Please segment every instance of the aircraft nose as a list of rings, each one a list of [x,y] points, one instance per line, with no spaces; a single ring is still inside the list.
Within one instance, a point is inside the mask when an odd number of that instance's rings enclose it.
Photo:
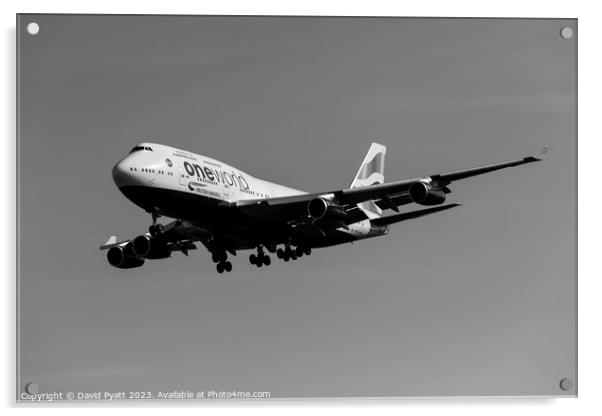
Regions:
[[[131,174],[130,170],[126,165],[125,160],[122,160],[113,167],[112,172],[112,176],[115,183],[117,187],[121,187],[126,185],[131,179]]]

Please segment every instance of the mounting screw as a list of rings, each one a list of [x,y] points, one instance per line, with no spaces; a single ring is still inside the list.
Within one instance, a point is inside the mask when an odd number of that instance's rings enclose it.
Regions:
[[[561,37],[565,39],[569,39],[572,38],[573,34],[573,30],[571,27],[567,26],[566,26],[562,28],[560,32]]]
[[[571,379],[567,378],[562,378],[559,383],[559,387],[564,391],[568,391],[572,389],[573,385],[573,383]]]
[[[39,391],[39,386],[37,383],[31,382],[25,386],[25,388],[26,392],[31,395],[34,395],[38,393]]]
[[[35,22],[32,22],[27,25],[27,32],[31,35],[36,35],[38,34],[40,29],[39,25]]]

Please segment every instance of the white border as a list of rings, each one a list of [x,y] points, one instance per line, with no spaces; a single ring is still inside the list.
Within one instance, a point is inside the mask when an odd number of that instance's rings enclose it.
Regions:
[[[4,196],[1,206],[4,223],[0,249],[0,264],[4,265],[4,294],[2,327],[5,341],[1,346],[3,376],[0,380],[4,407],[14,407],[15,384],[15,129],[15,13],[98,13],[153,14],[242,14],[413,16],[560,17],[579,18],[579,181],[580,185],[579,208],[579,399],[497,399],[465,398],[443,399],[322,400],[308,401],[286,400],[271,402],[220,402],[185,404],[174,404],[180,411],[197,412],[193,407],[214,408],[219,411],[238,409],[253,413],[280,412],[286,406],[286,412],[297,413],[318,410],[327,413],[345,408],[345,413],[387,412],[409,411],[427,414],[443,411],[447,414],[505,414],[518,411],[528,411],[530,415],[566,415],[570,413],[591,414],[601,407],[597,397],[601,371],[600,296],[602,287],[598,263],[600,245],[600,206],[599,171],[595,169],[600,153],[598,120],[600,116],[601,78],[600,55],[602,16],[592,2],[564,1],[533,2],[506,0],[502,2],[456,1],[389,2],[383,1],[320,1],[316,0],[292,1],[223,1],[187,2],[174,0],[163,2],[104,0],[100,2],[90,2],[54,0],[48,1],[5,1],[0,4],[0,16],[4,31],[2,77],[5,92],[1,112],[5,129],[2,152],[2,188]],[[161,414],[167,409],[167,405],[134,404],[147,412]],[[73,411],[80,413],[82,409],[69,406],[62,408],[44,406],[46,411],[61,413]],[[111,412],[123,409],[130,412],[134,406],[122,405],[112,407]],[[89,406],[84,412],[105,412],[104,408]]]

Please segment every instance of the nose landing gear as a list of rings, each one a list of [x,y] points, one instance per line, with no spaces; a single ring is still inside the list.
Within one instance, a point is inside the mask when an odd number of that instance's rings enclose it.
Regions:
[[[152,224],[149,228],[149,232],[153,238],[159,235],[164,232],[164,228],[163,224],[157,223],[157,218],[161,216],[160,215],[155,213],[156,212],[151,212],[152,220]]]
[[[154,237],[164,232],[164,227],[163,225],[159,223],[160,224],[155,224],[150,226],[149,229],[149,233]]]

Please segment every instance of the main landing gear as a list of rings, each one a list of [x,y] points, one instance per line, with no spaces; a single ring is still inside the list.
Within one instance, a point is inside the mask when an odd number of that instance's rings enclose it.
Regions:
[[[217,252],[212,252],[212,260],[216,265],[217,272],[221,274],[225,271],[226,272],[232,272],[232,266],[231,262],[227,260],[227,253],[224,251]]]
[[[278,258],[284,260],[286,263],[290,260],[295,260],[305,255],[309,256],[311,253],[311,248],[299,246],[293,249],[290,245],[286,244],[284,249],[279,248],[276,253]]]
[[[257,266],[257,267],[261,267],[262,265],[269,266],[271,263],[271,258],[267,255],[265,254],[262,246],[258,246],[257,249],[257,255],[253,254],[250,255],[249,258],[250,263]]]
[[[295,260],[305,255],[309,256],[312,251],[310,247],[301,246],[293,247],[289,244],[286,244],[284,249],[279,247],[276,251],[277,257],[287,262],[291,260]],[[232,264],[227,259],[227,252],[220,248],[212,252],[212,259],[216,266],[217,271],[220,275],[224,272],[230,272],[232,269]],[[271,260],[270,256],[266,254],[264,246],[260,245],[257,248],[257,253],[249,254],[249,262],[259,268],[263,266],[271,266]],[[267,249],[273,252],[275,247],[271,248]]]

